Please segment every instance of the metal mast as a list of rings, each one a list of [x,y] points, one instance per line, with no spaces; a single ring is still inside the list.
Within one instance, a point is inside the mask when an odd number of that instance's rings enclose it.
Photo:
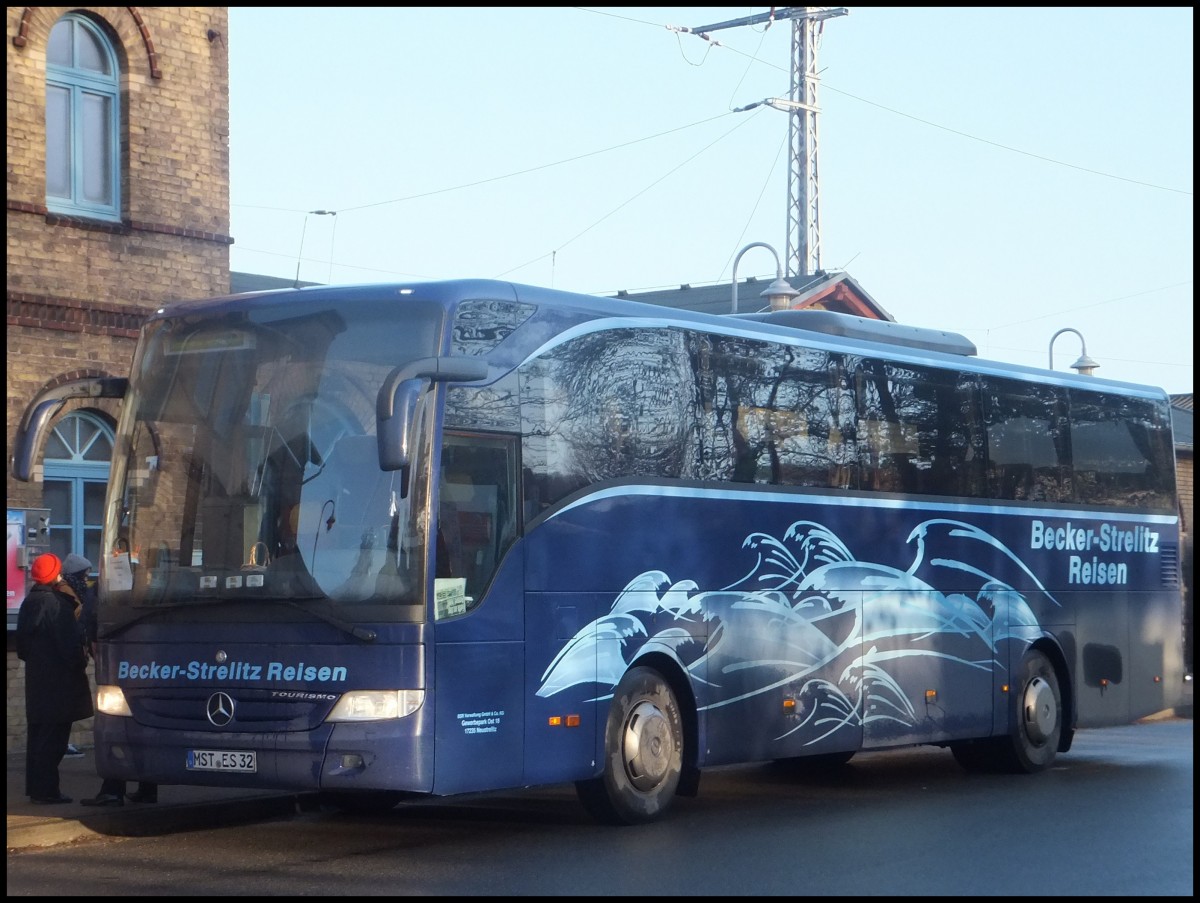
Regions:
[[[770,12],[686,30],[699,35],[720,29],[783,19],[792,19],[792,54],[789,99],[772,98],[762,102],[790,113],[787,224],[785,265],[787,276],[814,274],[820,267],[820,228],[818,178],[818,84],[817,51],[824,20],[849,13],[846,8],[802,7],[774,9]]]

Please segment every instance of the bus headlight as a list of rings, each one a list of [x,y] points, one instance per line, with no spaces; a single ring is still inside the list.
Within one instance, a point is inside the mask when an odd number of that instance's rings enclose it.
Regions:
[[[396,719],[408,716],[420,708],[424,700],[425,690],[389,690],[387,691],[354,691],[343,694],[326,719],[327,722],[370,721]]]
[[[131,712],[123,693],[120,687],[112,685],[97,685],[96,692],[96,712],[108,715],[127,717],[131,717]]]

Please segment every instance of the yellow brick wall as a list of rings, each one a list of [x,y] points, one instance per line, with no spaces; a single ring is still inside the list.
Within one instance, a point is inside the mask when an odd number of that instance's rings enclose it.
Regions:
[[[1190,535],[1193,531],[1194,481],[1194,457],[1193,453],[1177,454],[1177,481],[1183,522],[1182,529]]]
[[[1194,591],[1193,574],[1191,570],[1192,558],[1188,551],[1194,550],[1193,512],[1194,508],[1194,450],[1177,456],[1177,480],[1185,545],[1183,562],[1185,602],[1184,613],[1184,646],[1185,666],[1190,673],[1194,668],[1194,616],[1193,605]]]
[[[127,374],[138,327],[145,315],[166,301],[227,293],[229,286],[229,120],[227,7],[115,7],[7,7],[7,432],[9,449],[25,404],[42,388],[73,376]],[[45,206],[45,45],[52,25],[68,11],[83,11],[106,32],[120,60],[122,118],[121,223],[87,221],[48,213]],[[6,744],[9,753],[24,749],[23,666],[16,658],[10,633],[8,642]],[[8,507],[43,507],[39,468],[31,484],[7,479]],[[77,723],[74,740],[90,745],[90,721]],[[117,405],[106,400],[87,407],[114,419]],[[62,413],[84,406],[74,401]]]

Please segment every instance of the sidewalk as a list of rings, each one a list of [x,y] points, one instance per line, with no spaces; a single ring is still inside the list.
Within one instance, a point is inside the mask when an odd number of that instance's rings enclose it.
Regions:
[[[303,795],[282,791],[246,790],[176,785],[160,785],[156,804],[135,804],[128,801],[121,807],[85,807],[79,800],[97,795],[101,784],[90,748],[82,748],[83,757],[64,758],[59,768],[61,792],[73,799],[70,804],[42,805],[31,803],[24,792],[25,755],[21,753],[8,755],[7,816],[7,846],[9,850],[55,845],[98,836],[142,836],[244,823],[295,815]],[[130,792],[136,789],[136,782],[127,787]]]

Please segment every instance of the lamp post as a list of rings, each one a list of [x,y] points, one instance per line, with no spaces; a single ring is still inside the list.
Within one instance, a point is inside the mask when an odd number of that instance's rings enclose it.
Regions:
[[[760,297],[767,298],[771,310],[777,310],[786,309],[791,299],[800,294],[783,278],[779,256],[773,247],[763,242],[753,242],[742,248],[735,257],[733,264],[731,313],[738,313],[738,292],[737,269],[741,257],[752,248],[759,247],[765,248],[770,251],[775,260],[776,268],[776,278],[767,289],[760,293]]]
[[[1077,361],[1070,366],[1082,375],[1091,376],[1100,365],[1088,356],[1085,341],[1081,333],[1076,329],[1068,327],[1058,330],[1052,337],[1049,344],[1049,368],[1054,370],[1053,349],[1055,340],[1061,335],[1068,332],[1073,333],[1079,337],[1081,344],[1081,355]]]
[[[298,287],[299,283],[300,269],[303,251],[304,241],[307,225],[308,218],[313,215],[324,216],[331,216],[336,217],[337,211],[320,209],[307,212],[302,227],[302,231],[297,261],[296,273],[294,283],[294,287]],[[331,239],[330,272],[331,279],[332,267],[332,237]],[[336,218],[334,221],[334,229],[336,229]]]

